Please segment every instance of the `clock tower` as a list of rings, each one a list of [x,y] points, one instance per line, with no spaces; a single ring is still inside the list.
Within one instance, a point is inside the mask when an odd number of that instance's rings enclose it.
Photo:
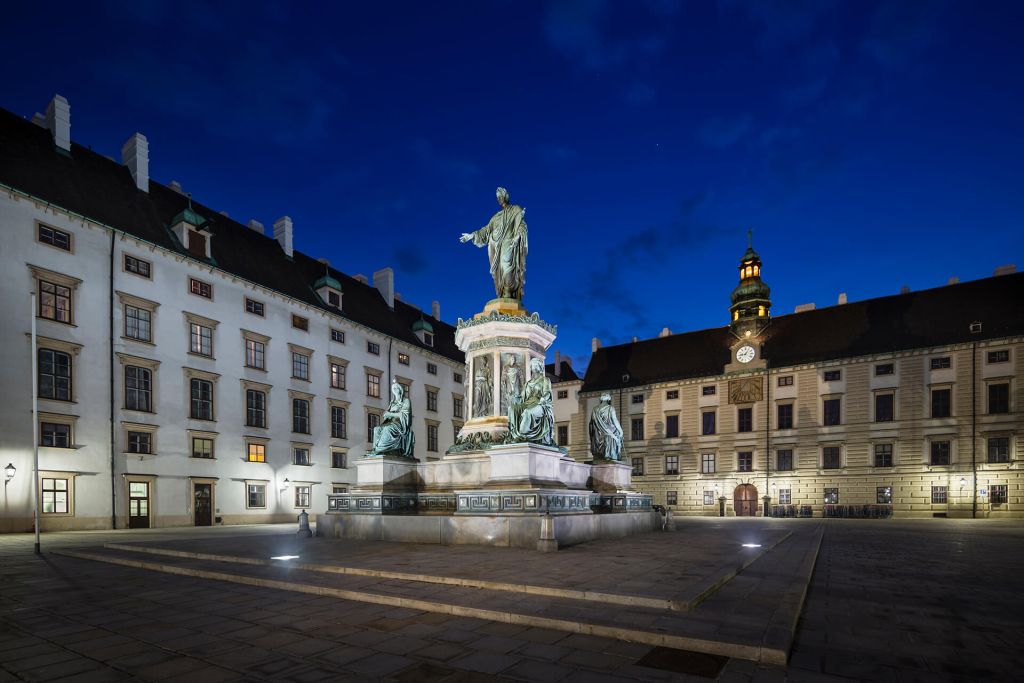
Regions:
[[[731,294],[730,319],[730,330],[736,339],[735,343],[731,345],[731,359],[725,370],[731,372],[765,367],[765,362],[761,357],[761,349],[770,320],[770,288],[762,280],[760,275],[762,262],[759,256],[752,246],[752,231],[748,231],[748,247],[741,259],[739,267],[740,281]]]

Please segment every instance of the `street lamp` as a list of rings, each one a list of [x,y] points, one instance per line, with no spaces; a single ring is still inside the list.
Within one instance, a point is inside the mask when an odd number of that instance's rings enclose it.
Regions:
[[[16,468],[11,462],[4,468],[5,484],[12,480],[16,473]]]

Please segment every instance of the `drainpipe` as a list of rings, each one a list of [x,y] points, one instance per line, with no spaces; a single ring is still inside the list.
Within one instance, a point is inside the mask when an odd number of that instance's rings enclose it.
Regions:
[[[770,449],[770,441],[771,405],[770,398],[771,392],[770,369],[766,368],[766,381],[767,385],[766,394],[766,403],[765,407],[766,415],[766,474],[765,493],[764,491],[765,503],[764,517],[769,517],[770,507],[770,466],[771,462]]]
[[[115,417],[114,334],[114,273],[115,231],[110,231],[109,276],[109,347],[110,353],[109,362],[110,416],[110,458],[111,494],[111,521],[112,529],[117,529],[116,514],[116,448]]]
[[[977,342],[973,342],[972,345],[972,452],[972,518],[976,518],[977,514],[977,439],[976,435],[977,419],[977,402],[976,357]]]

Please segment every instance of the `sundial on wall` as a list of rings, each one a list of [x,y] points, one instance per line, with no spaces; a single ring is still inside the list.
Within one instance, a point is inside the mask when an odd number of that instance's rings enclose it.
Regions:
[[[763,383],[761,377],[746,377],[748,378],[732,379],[729,383],[729,401],[731,404],[748,403],[760,401],[762,397]]]

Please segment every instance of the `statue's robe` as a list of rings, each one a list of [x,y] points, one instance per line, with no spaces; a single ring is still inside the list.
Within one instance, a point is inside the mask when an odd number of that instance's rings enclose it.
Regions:
[[[490,369],[490,364],[483,366],[477,366],[474,378],[474,389],[473,418],[487,416],[492,415],[493,392],[493,386]]]
[[[595,458],[617,461],[621,459],[623,436],[623,431],[613,408],[609,403],[602,403],[592,411],[589,426],[591,453]]]
[[[513,442],[525,443],[525,442],[551,446],[555,445],[553,437],[554,427],[553,407],[550,381],[541,373],[526,383],[521,401],[513,403],[509,409],[509,431]]]
[[[415,438],[411,423],[411,406],[409,398],[403,398],[392,401],[383,416],[381,424],[374,428],[373,439],[372,455],[400,455],[404,457],[413,457],[413,451]]]
[[[525,280],[526,257],[528,249],[527,226],[525,219],[525,211],[520,206],[510,204],[495,214],[486,226],[472,233],[473,242],[477,247],[487,245],[491,272],[497,297],[522,300]]]

